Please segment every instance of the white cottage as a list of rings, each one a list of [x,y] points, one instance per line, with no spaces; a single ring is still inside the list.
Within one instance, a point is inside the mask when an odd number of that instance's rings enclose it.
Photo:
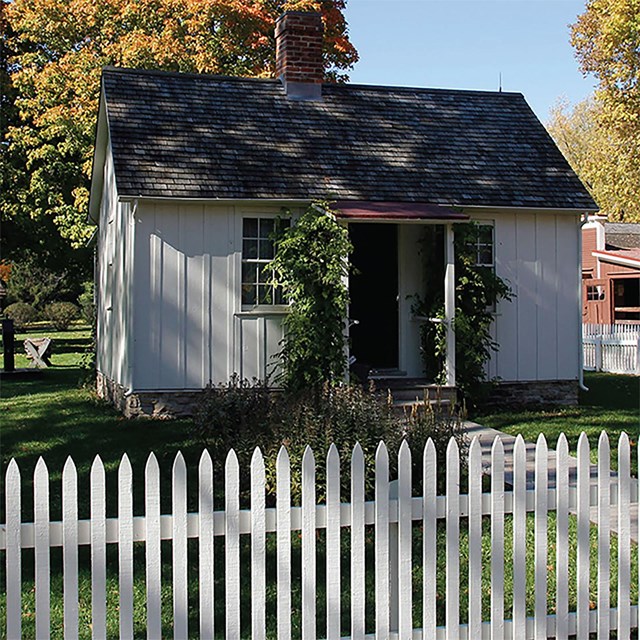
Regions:
[[[322,23],[316,13],[287,12],[277,23],[277,79],[251,79],[124,69],[104,69],[89,213],[99,227],[97,273],[98,307],[98,390],[128,415],[178,413],[206,384],[227,381],[234,373],[244,378],[266,378],[279,347],[286,304],[269,304],[259,267],[271,258],[270,227],[284,206],[294,214],[315,198],[335,200],[354,243],[358,274],[350,277],[351,317],[360,321],[350,329],[352,355],[384,374],[411,380],[423,377],[419,346],[420,319],[413,316],[411,296],[423,290],[419,241],[424,225],[444,225],[447,313],[453,315],[453,224],[471,219],[484,226],[478,257],[509,282],[516,297],[496,308],[494,332],[500,348],[489,364],[488,375],[502,379],[505,392],[522,392],[542,400],[575,402],[581,373],[580,324],[580,218],[597,207],[520,94],[322,83]],[[448,383],[455,386],[455,367],[448,361]]]

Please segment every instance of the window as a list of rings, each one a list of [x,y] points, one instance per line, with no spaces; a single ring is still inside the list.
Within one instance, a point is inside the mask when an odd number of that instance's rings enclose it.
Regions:
[[[276,227],[276,220],[272,218],[244,218],[242,234],[242,306],[283,304],[282,290],[270,284],[271,275],[264,267],[274,258],[274,238]],[[279,221],[283,225],[288,226],[288,221]]]
[[[494,268],[494,229],[493,225],[488,225],[478,224],[476,226],[475,249],[476,258],[475,262],[477,266]]]
[[[604,286],[600,285],[587,285],[587,301],[600,301],[605,299],[605,290]]]

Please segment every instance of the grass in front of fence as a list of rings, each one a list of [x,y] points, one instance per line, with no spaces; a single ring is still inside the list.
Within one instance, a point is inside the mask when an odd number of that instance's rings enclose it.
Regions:
[[[621,432],[627,432],[632,442],[632,473],[637,474],[637,444],[640,438],[640,377],[603,373],[585,373],[585,384],[590,390],[580,392],[579,406],[573,407],[542,407],[538,409],[516,410],[498,410],[473,416],[473,420],[489,427],[515,435],[522,434],[526,441],[535,442],[540,433],[544,433],[550,447],[554,448],[560,433],[566,433],[572,455],[576,454],[578,438],[583,430],[587,434],[591,448],[592,461],[596,462],[598,439],[602,430],[608,432],[612,451],[612,469],[617,468],[617,441]]]
[[[136,543],[134,547],[134,634],[136,638],[146,638],[146,625],[144,544]],[[89,551],[86,547],[80,553],[79,597],[80,603],[80,638],[91,638],[91,583]],[[59,548],[52,551],[52,586],[51,627],[53,640],[63,637],[63,585],[61,552]],[[35,598],[33,576],[33,551],[23,553],[23,570],[27,578],[23,585],[23,639],[35,639]],[[251,617],[250,542],[248,536],[243,536],[241,547],[241,600],[242,638],[251,638]],[[119,637],[117,558],[115,546],[108,548],[107,609],[107,637]],[[301,545],[299,532],[292,532],[292,626],[294,639],[301,637]],[[267,535],[267,638],[276,638],[276,551],[274,534]],[[415,525],[413,541],[413,628],[422,627],[422,527]],[[162,574],[162,604],[163,636],[172,637],[171,544],[165,541],[162,546],[163,561]],[[224,638],[224,542],[220,538],[215,545],[215,611],[216,637]],[[198,620],[198,569],[197,542],[189,541],[189,634],[197,638]],[[322,638],[325,628],[325,533],[319,532],[317,538],[317,622],[318,636]],[[491,552],[490,519],[483,519],[482,557],[482,611],[484,620],[490,620],[490,564]],[[446,537],[444,522],[439,522],[437,539],[437,619],[439,625],[444,625]],[[367,632],[374,632],[374,595],[373,528],[369,527],[366,534],[367,579],[366,586],[366,610]],[[347,529],[342,536],[342,634],[348,636],[350,623],[349,554],[349,535]],[[468,538],[464,519],[460,531],[460,620],[467,621],[468,593],[467,580]],[[508,514],[505,519],[505,620],[511,617],[513,587],[511,553],[512,519]],[[555,614],[555,515],[550,512],[548,524],[548,614]],[[534,517],[527,516],[527,586],[527,615],[532,617],[534,604]],[[576,519],[569,517],[569,607],[572,612],[576,607]],[[591,526],[590,607],[595,609],[597,602],[597,527]],[[610,588],[611,606],[615,608],[617,600],[617,538],[611,537],[611,575]],[[631,568],[632,602],[637,598],[637,547],[633,544]],[[4,592],[0,596],[0,626],[4,627],[5,609]]]
[[[188,420],[126,420],[108,404],[98,399],[93,389],[79,384],[82,376],[81,357],[91,343],[90,329],[79,326],[66,332],[34,331],[16,336],[16,368],[27,367],[28,359],[18,352],[25,337],[52,336],[54,343],[52,366],[36,377],[28,379],[3,379],[0,412],[2,427],[0,434],[0,488],[3,484],[8,462],[15,457],[20,469],[23,486],[23,512],[25,521],[33,521],[33,473],[38,457],[43,456],[49,469],[52,482],[50,497],[52,520],[61,518],[61,474],[66,458],[71,454],[78,470],[79,495],[79,517],[88,517],[88,480],[91,463],[96,455],[100,455],[105,465],[107,480],[115,486],[119,462],[125,452],[130,459],[135,476],[142,477],[148,455],[153,450],[160,461],[172,460],[181,449],[190,467],[196,466],[203,447],[190,437]],[[117,494],[112,491],[107,493],[108,515],[115,515]],[[162,465],[164,482],[170,483],[170,463]],[[143,503],[142,486],[139,482],[135,498],[137,507]],[[168,502],[161,505],[168,510]]]

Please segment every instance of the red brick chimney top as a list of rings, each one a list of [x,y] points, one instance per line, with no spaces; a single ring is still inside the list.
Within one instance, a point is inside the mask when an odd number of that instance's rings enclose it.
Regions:
[[[288,97],[294,99],[319,99],[321,95],[321,87],[324,71],[322,56],[323,34],[323,27],[321,15],[317,12],[287,11],[277,19],[275,28],[276,48],[276,75],[284,84]]]

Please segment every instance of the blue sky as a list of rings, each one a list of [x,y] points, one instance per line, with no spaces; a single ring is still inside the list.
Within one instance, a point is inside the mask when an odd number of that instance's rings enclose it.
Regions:
[[[522,92],[542,122],[547,122],[551,106],[561,97],[574,104],[590,95],[594,86],[594,79],[582,77],[569,40],[569,26],[584,9],[586,0],[348,0],[346,13],[350,37],[361,56],[350,76],[351,83],[489,90],[497,90],[501,73],[503,90]]]

